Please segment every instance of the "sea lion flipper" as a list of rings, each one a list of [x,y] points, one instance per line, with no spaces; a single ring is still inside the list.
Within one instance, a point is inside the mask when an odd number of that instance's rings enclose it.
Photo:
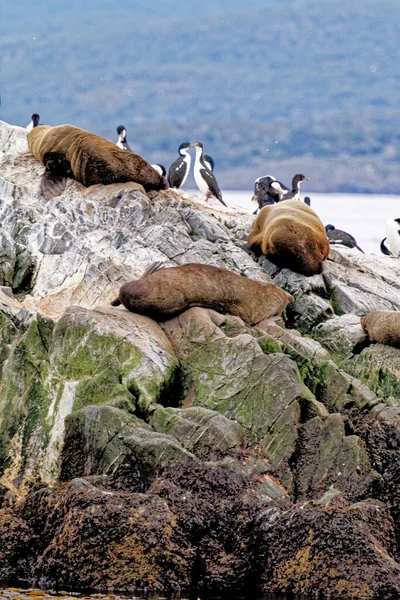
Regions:
[[[140,279],[144,279],[143,278],[152,274],[164,268],[165,268],[165,263],[159,261],[151,264],[141,276]]]
[[[67,178],[62,176],[58,176],[46,171],[41,177],[41,192],[43,196],[46,200],[49,200],[56,196],[60,195],[66,187],[67,183]]]

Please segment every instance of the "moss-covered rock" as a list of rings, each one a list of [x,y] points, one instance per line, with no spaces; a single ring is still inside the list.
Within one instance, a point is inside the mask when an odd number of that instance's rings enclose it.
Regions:
[[[3,474],[2,483],[9,487],[24,490],[22,483],[39,477],[52,482],[58,475],[58,458],[62,448],[65,422],[68,414],[88,405],[108,405],[119,406],[130,412],[146,413],[150,405],[167,395],[176,375],[178,361],[168,340],[162,330],[154,321],[127,311],[107,308],[90,311],[74,306],[56,323],[46,316],[32,317],[27,329],[15,326],[11,318],[3,313],[3,370],[1,379],[0,422],[0,466]]]
[[[158,407],[151,417],[150,423],[156,431],[172,435],[188,450],[200,458],[210,460],[220,459],[226,456],[238,456],[243,440],[243,429],[239,424],[214,411],[209,410],[202,407],[196,407],[181,409]]]
[[[60,479],[66,481],[78,477],[96,475],[106,475],[112,478],[114,489],[125,489],[142,492],[146,490],[155,476],[169,465],[194,457],[180,445],[174,437],[152,431],[150,427],[125,411],[109,406],[88,406],[81,410],[73,413],[66,419],[66,429],[61,461]]]
[[[384,399],[391,397],[400,399],[400,350],[392,347],[379,344],[374,344],[364,350],[358,355],[348,360],[343,366],[346,370],[363,381],[379,398]]]
[[[302,382],[296,363],[282,353],[265,354],[259,342],[259,336],[243,324],[240,319],[228,316],[222,317],[213,311],[193,307],[178,317],[163,324],[163,328],[170,339],[181,362],[183,385],[185,395],[184,406],[197,405],[217,411],[229,418],[233,418],[250,432],[253,441],[261,443],[265,448],[269,446],[270,433],[285,411],[299,415],[298,402],[314,402],[314,397]],[[293,424],[293,436],[296,437],[297,416]],[[268,435],[268,444],[262,441]]]
[[[352,314],[345,314],[330,319],[318,325],[313,329],[312,334],[313,338],[319,341],[329,352],[331,356],[340,361],[347,357],[352,353],[360,351],[367,342],[367,337],[361,328],[360,317]]]
[[[340,414],[331,414],[324,422],[318,417],[309,420],[300,426],[296,450],[292,462],[292,468],[294,480],[294,494],[297,499],[304,499],[326,492],[331,485],[343,492],[349,497],[355,499],[363,495],[376,492],[381,482],[379,475],[371,466],[367,450],[363,441],[357,435],[346,435],[344,419]]]

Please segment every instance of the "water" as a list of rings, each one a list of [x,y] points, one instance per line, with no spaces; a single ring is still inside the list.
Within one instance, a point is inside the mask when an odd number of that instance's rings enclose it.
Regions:
[[[386,235],[386,218],[391,217],[400,217],[400,196],[394,195],[335,194],[310,193],[311,205],[322,221],[324,225],[331,223],[337,228],[346,231],[355,237],[360,247],[367,253],[381,254],[380,249],[380,242]],[[256,209],[256,205],[251,201],[253,191],[223,191],[223,198],[229,206],[237,206],[251,213]]]
[[[0,587],[0,600],[178,600],[189,600],[189,596],[153,595],[135,595],[134,593],[120,594],[92,592],[92,593],[58,591],[43,591],[39,589],[31,588],[27,589],[23,588],[4,588]],[[223,599],[228,600],[258,600],[253,595],[247,599],[230,595]],[[263,600],[287,600],[283,594],[278,597],[268,595]],[[195,595],[190,597],[193,600],[202,600]],[[219,596],[213,600],[222,600]]]

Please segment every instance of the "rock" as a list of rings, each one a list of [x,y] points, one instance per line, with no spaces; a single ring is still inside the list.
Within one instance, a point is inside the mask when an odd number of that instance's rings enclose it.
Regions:
[[[216,412],[200,407],[181,409],[160,407],[153,413],[150,423],[156,431],[172,435],[188,450],[200,458],[208,460],[219,459],[230,455],[237,456],[243,440],[243,432],[240,425]]]
[[[43,167],[32,156],[16,154],[26,141],[26,131],[0,123],[0,256],[0,502],[0,577],[38,578],[48,585],[137,589],[205,594],[257,595],[258,591],[351,595],[360,598],[398,594],[399,563],[395,539],[400,540],[400,443],[399,350],[367,343],[359,325],[359,314],[379,308],[400,309],[400,263],[389,258],[333,249],[321,275],[308,277],[277,268],[262,257],[256,261],[245,244],[253,217],[239,210],[205,205],[179,190],[148,194],[135,182],[86,188],[71,179],[61,196],[46,202],[39,191]],[[247,327],[239,318],[195,307],[162,324],[110,305],[122,283],[139,277],[154,260],[176,265],[194,261],[224,267],[260,281],[274,280],[295,297],[283,318]]]
[[[290,456],[297,435],[296,427],[300,417],[300,403],[313,404],[314,398],[302,382],[295,362],[280,353],[265,354],[253,333],[239,318],[230,316],[223,317],[214,311],[194,307],[176,318],[161,324],[171,342],[181,363],[185,398],[183,407],[202,406],[217,411],[229,418],[233,418],[250,432],[253,440],[258,442],[276,467]]]
[[[400,398],[400,350],[392,347],[379,344],[373,344],[357,355],[350,359],[343,365],[346,370],[359,378],[381,398],[385,399],[389,397]]]
[[[312,332],[313,338],[318,340],[329,352],[333,356],[340,360],[351,354],[360,351],[364,346],[369,344],[367,336],[362,330],[360,323],[360,317],[352,314],[345,314],[331,318],[315,327]]]
[[[57,587],[61,581],[70,581],[75,588],[100,586],[117,590],[137,589],[178,591],[184,589],[196,589],[201,596],[207,592],[220,593],[227,586],[240,592],[250,588],[254,575],[259,576],[265,553],[262,543],[262,529],[258,527],[260,502],[247,492],[249,481],[239,473],[223,467],[209,466],[189,460],[172,467],[155,481],[149,493],[143,494],[108,490],[85,479],[75,480],[51,490],[41,490],[35,493],[35,503],[28,499],[19,508],[21,520],[36,528],[45,520],[46,526],[33,551],[37,558],[30,572],[48,587]]]
[[[263,589],[266,593],[275,594],[286,593],[311,594],[317,589],[324,589],[325,593],[337,597],[367,598],[396,597],[400,591],[400,565],[395,541],[393,521],[383,503],[372,500],[367,500],[350,505],[339,498],[326,507],[311,501],[301,503],[277,516],[265,532],[266,543],[270,550],[267,558]]]
[[[15,581],[22,576],[23,573],[28,574],[33,564],[34,554],[33,549],[34,535],[25,521],[12,510],[8,508],[2,508],[0,511],[0,546],[1,550],[0,567],[0,581]]]
[[[169,465],[195,457],[190,453],[183,449],[173,437],[154,432],[144,423],[123,411],[110,406],[88,406],[68,416],[66,420],[66,428],[64,444],[61,459],[60,480],[65,481],[78,477],[97,475],[109,475],[112,479],[112,488],[141,492],[146,491],[154,477]]]
[[[28,151],[27,137],[27,133],[24,128],[10,125],[4,121],[0,121],[0,157],[4,154],[10,153],[12,154],[16,154]]]
[[[305,499],[326,492],[331,485],[341,490],[348,497],[354,499],[363,494],[374,492],[373,486],[379,485],[379,475],[372,469],[364,443],[357,435],[345,435],[345,426],[343,418],[340,414],[332,414],[324,422],[317,416],[307,421],[299,427],[295,458],[292,462],[294,485],[294,494],[296,499]]]
[[[167,338],[159,326],[148,318],[122,310],[105,307],[90,311],[77,307],[71,307],[56,324],[48,317],[39,315],[32,319],[26,331],[19,329],[6,315],[3,329],[4,343],[4,364],[1,379],[3,398],[3,420],[0,426],[0,464],[3,468],[1,483],[12,489],[16,485],[24,492],[24,482],[39,476],[45,481],[53,481],[58,475],[58,460],[62,445],[66,418],[68,414],[90,404],[112,404],[132,412],[136,410],[146,412],[151,405],[170,393],[178,365],[177,359]],[[14,307],[15,301],[5,296],[7,302]]]

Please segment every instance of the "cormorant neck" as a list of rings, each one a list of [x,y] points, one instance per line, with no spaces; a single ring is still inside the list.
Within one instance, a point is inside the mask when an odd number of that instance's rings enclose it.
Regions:
[[[203,148],[199,146],[196,146],[196,160],[198,160],[202,161],[203,153]]]
[[[292,180],[292,192],[299,193],[301,180],[298,175],[295,175]]]

